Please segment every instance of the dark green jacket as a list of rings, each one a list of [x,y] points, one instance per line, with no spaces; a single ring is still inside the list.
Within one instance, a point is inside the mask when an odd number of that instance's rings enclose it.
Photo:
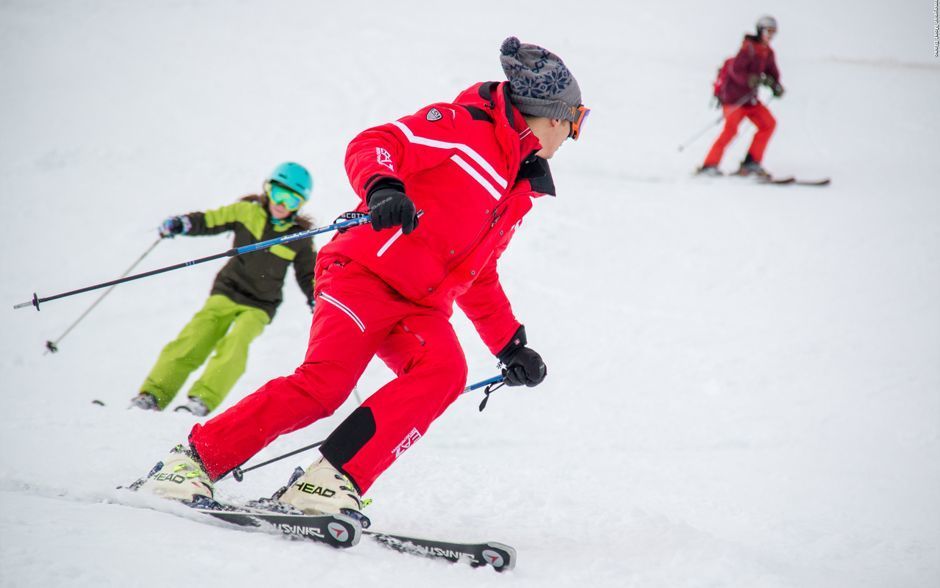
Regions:
[[[235,302],[264,310],[272,319],[282,300],[282,289],[288,266],[293,264],[297,281],[309,304],[313,299],[316,250],[311,239],[301,239],[285,244],[274,245],[268,249],[232,257],[217,275],[210,294],[222,294]],[[227,206],[204,212],[194,212],[187,215],[192,225],[187,235],[212,235],[234,230],[233,248],[280,237],[286,234],[298,232],[306,229],[296,223],[288,223],[278,226],[271,224],[266,206],[259,202],[243,200]]]

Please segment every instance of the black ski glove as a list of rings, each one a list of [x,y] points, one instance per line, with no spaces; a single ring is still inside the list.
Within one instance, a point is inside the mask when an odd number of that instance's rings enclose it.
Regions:
[[[504,367],[502,371],[506,385],[513,386],[523,385],[533,387],[541,383],[547,375],[547,369],[540,355],[526,346],[526,336],[524,326],[520,326],[511,340],[500,352],[497,357]]]
[[[370,190],[367,201],[369,206],[372,226],[377,231],[398,226],[402,226],[402,233],[408,235],[418,226],[418,219],[414,202],[404,193],[404,187],[400,182],[392,180],[380,182]]]
[[[778,98],[782,96],[784,92],[784,88],[782,86],[774,77],[769,75],[763,74],[761,77],[761,83],[771,89],[773,96]]]

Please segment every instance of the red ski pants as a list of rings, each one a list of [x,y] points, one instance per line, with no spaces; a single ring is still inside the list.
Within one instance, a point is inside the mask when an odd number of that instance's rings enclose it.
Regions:
[[[333,432],[321,448],[324,457],[351,478],[363,494],[400,454],[426,433],[431,423],[457,398],[466,384],[467,364],[446,312],[417,305],[402,297],[379,278],[355,262],[340,259],[326,265],[317,277],[317,298],[307,353],[303,364],[290,375],[274,379],[207,423],[193,427],[189,439],[213,480],[245,462],[279,436],[297,430],[332,414],[348,397],[371,358],[377,354],[395,373],[397,377],[374,393]]]
[[[776,126],[776,121],[768,109],[763,104],[759,103],[755,105],[744,105],[736,108],[732,105],[723,105],[725,120],[723,129],[708,153],[704,162],[703,166],[719,166],[725,149],[735,136],[741,120],[746,117],[757,127],[757,131],[753,139],[748,151],[752,159],[758,163],[762,161],[764,152]]]

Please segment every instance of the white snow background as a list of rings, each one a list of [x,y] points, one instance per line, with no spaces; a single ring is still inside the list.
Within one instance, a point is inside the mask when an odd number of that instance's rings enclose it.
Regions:
[[[934,7],[931,1],[517,2],[497,3],[3,0],[0,6],[0,190],[5,220],[0,245],[0,586],[285,586],[926,587],[940,585],[940,66],[934,55]],[[93,292],[14,312],[14,304],[118,277],[156,238],[155,228],[165,216],[217,207],[256,190],[279,161],[296,160],[311,168],[317,185],[307,210],[324,223],[355,204],[342,167],[346,144],[359,131],[453,96],[473,82],[501,78],[498,47],[510,33],[558,52],[572,69],[593,112],[580,142],[566,144],[552,162],[559,197],[539,200],[500,264],[504,286],[550,374],[537,389],[501,389],[480,414],[478,394],[462,398],[372,487],[369,513],[378,529],[456,540],[499,540],[518,548],[519,566],[506,574],[401,555],[367,541],[345,552],[120,504],[114,488],[143,474],[190,430],[194,417],[126,409],[159,351],[202,304],[222,260],[118,286],[49,356],[42,352],[99,294]],[[677,145],[718,116],[708,105],[714,72],[764,11],[781,21],[775,45],[787,95],[769,104],[779,123],[764,163],[775,173],[834,178],[828,188],[757,186],[741,180],[691,178],[719,127],[679,154]],[[305,350],[310,316],[291,277],[278,317],[252,348],[248,369],[224,406],[298,365]],[[268,495],[316,454],[308,453],[218,484],[218,495],[231,501]],[[139,266],[143,271],[227,250],[229,236],[165,241]],[[332,418],[280,439],[255,457],[254,464],[322,438],[355,407],[350,400]],[[496,374],[494,361],[459,310],[455,320],[475,381]],[[358,386],[366,395],[387,381],[391,372],[375,361]],[[753,128],[745,122],[723,165],[731,171],[743,155]]]

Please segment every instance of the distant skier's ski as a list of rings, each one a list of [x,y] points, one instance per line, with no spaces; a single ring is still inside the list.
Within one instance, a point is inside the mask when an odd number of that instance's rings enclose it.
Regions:
[[[775,177],[771,176],[747,175],[736,173],[712,175],[707,175],[696,172],[692,177],[723,178],[733,178],[750,179],[758,184],[781,185],[812,186],[828,186],[831,182],[831,178],[809,179],[804,179],[793,176],[783,176]]]
[[[796,179],[794,182],[795,185],[811,186],[825,186],[831,184],[831,178],[820,178],[822,179],[808,180],[800,179]]]
[[[796,182],[796,178],[792,176],[782,177],[765,177],[755,176],[756,183],[763,184],[785,185],[792,184]]]
[[[364,534],[381,544],[402,553],[437,559],[442,559],[452,562],[465,562],[474,567],[489,565],[497,572],[513,569],[515,565],[517,557],[515,549],[507,545],[495,542],[475,543],[455,543],[398,535],[366,530]]]
[[[825,178],[809,180],[797,178],[793,176],[788,176],[786,177],[772,177],[764,179],[758,179],[757,182],[760,183],[776,185],[787,185],[810,186],[825,186],[831,183],[831,178]]]

